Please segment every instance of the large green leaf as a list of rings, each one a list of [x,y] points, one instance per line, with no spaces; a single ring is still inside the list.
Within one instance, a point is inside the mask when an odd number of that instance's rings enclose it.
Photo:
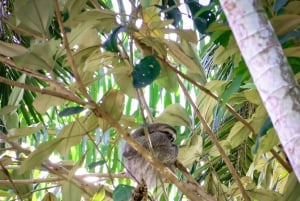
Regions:
[[[15,16],[17,26],[21,25],[26,28],[42,34],[44,36],[48,36],[48,28],[49,26],[54,13],[54,6],[53,1],[45,0],[16,0],[14,4],[15,8],[14,16]]]
[[[105,94],[101,100],[100,108],[108,114],[111,115],[109,116],[115,120],[115,121],[119,121],[122,116],[123,111],[124,107],[124,100],[125,98],[123,93],[117,90],[113,89],[111,89]],[[100,128],[102,128],[104,131],[108,129],[110,126],[109,122],[107,122],[105,118],[99,118],[98,121]]]
[[[81,190],[70,181],[65,181],[63,182],[62,183],[62,200],[79,201],[81,200]]]
[[[28,52],[24,54],[13,57],[13,59],[19,67],[29,68],[35,70],[45,69],[46,71],[51,72],[55,64],[55,56],[61,56],[59,55],[55,55],[60,51],[59,44],[60,46],[60,41],[56,40],[51,40],[49,41],[45,41],[41,43],[32,45],[30,49],[30,52]]]
[[[120,88],[122,92],[123,92],[130,97],[135,98],[137,97],[136,90],[133,85],[132,80],[131,71],[132,73],[132,68],[127,62],[122,59],[114,58],[113,62],[113,66],[116,68],[111,71],[112,72],[115,80],[117,84]]]
[[[55,149],[62,141],[62,139],[58,138],[57,139],[51,140],[48,141],[40,144],[38,146],[33,152],[29,154],[28,158],[23,161],[19,170],[19,173],[22,174],[26,171],[31,170],[35,167],[39,166],[40,165],[52,154]]]
[[[78,118],[76,121],[72,122],[64,127],[59,133],[59,137],[62,141],[62,143],[58,145],[56,149],[63,155],[64,155],[69,151],[72,146],[77,145],[81,141],[83,136],[91,131],[95,130],[97,127],[97,118],[92,114],[87,115],[89,116]]]
[[[153,55],[143,58],[139,63],[135,65],[133,71],[132,70],[133,86],[136,88],[141,88],[146,86],[150,84],[157,78],[160,73],[160,68],[161,68],[159,63]]]
[[[12,57],[24,54],[25,53],[28,51],[26,48],[20,45],[8,43],[1,41],[0,42],[0,55],[4,55],[8,57]]]
[[[28,136],[42,129],[43,127],[43,125],[41,124],[37,124],[33,125],[29,126],[31,127],[17,128],[13,128],[8,130],[8,136],[10,139],[11,140],[16,140],[26,136]]]
[[[172,104],[165,108],[165,109],[159,116],[155,118],[155,122],[167,123],[168,124],[175,126],[183,126],[190,127],[191,123],[190,118],[186,110],[179,104]]]
[[[132,193],[133,187],[127,185],[121,184],[119,184],[115,189],[113,192],[113,200],[116,201],[125,201],[129,200],[129,197],[130,199]]]
[[[39,112],[41,113],[45,113],[50,107],[54,106],[58,106],[63,104],[64,102],[65,104],[65,100],[60,98],[44,94],[38,94],[36,98],[33,103],[34,108]]]

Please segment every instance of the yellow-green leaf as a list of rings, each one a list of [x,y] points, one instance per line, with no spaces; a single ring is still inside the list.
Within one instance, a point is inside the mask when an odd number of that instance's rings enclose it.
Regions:
[[[15,87],[14,87],[9,97],[8,104],[6,105],[16,105],[14,106],[18,105],[23,98],[24,90],[23,88]],[[26,74],[22,74],[18,79],[17,82],[22,83],[24,83],[26,78]]]
[[[53,140],[52,140],[39,144],[35,150],[31,153],[29,154],[28,158],[23,161],[19,170],[19,173],[22,174],[26,171],[31,170],[35,167],[40,165],[52,154],[55,149],[62,141],[62,139],[58,138]]]
[[[117,90],[113,89],[111,89],[105,94],[101,100],[100,108],[108,114],[112,118],[116,121],[119,121],[122,116],[123,111],[124,107],[124,100],[125,98],[123,93]],[[107,130],[110,126],[110,125],[105,119],[101,118],[99,118],[99,128],[100,126],[103,130]]]
[[[33,133],[34,133],[42,129],[43,127],[44,126],[40,123],[32,125],[30,127],[18,128],[13,128],[8,130],[8,136],[10,140],[16,140],[22,137],[24,137],[32,134]]]
[[[3,55],[8,57],[12,57],[24,54],[28,51],[26,48],[20,45],[8,43],[1,41],[0,42],[0,55]]]
[[[65,180],[67,181],[62,182],[62,200],[75,201],[80,201],[81,199],[81,190],[70,181]]]
[[[195,160],[197,160],[202,153],[203,147],[203,140],[201,136],[196,134],[189,138],[184,146],[180,146],[178,156],[178,160],[184,164],[184,165],[189,167],[189,166],[193,164]]]
[[[98,125],[96,116],[94,114],[90,114],[89,116],[83,117],[78,118],[76,121],[72,122],[64,127],[59,133],[59,137],[62,141],[62,143],[58,145],[56,149],[63,155],[64,155],[69,151],[72,146],[76,145],[81,142],[83,135],[87,134],[87,133],[96,129]]]
[[[163,112],[159,116],[155,118],[155,122],[167,123],[168,124],[175,126],[184,126],[189,127],[191,124],[191,122],[188,114],[186,110],[179,104],[172,104],[168,106],[167,106]]]
[[[250,131],[243,123],[239,122],[237,122],[231,129],[229,135],[228,134],[227,140],[230,142],[231,148],[234,148],[238,146],[246,140],[250,133]]]
[[[49,192],[43,197],[42,201],[57,201],[57,199],[55,195],[53,193]]]
[[[41,113],[45,113],[50,107],[57,106],[61,105],[65,103],[65,100],[60,98],[44,94],[38,94],[33,103],[34,108],[39,112]]]
[[[276,15],[272,18],[271,19],[271,23],[274,29],[277,34],[278,35],[282,35],[287,33],[292,30],[293,30],[299,26],[300,24],[300,16],[298,15],[288,14],[284,14],[282,15]]]
[[[203,74],[203,70],[201,66],[197,65],[190,57],[186,55],[184,51],[179,45],[179,44],[173,41],[168,40],[164,40],[164,42],[167,46],[168,48],[168,52],[174,59],[177,62],[184,65],[187,69],[194,73],[197,73],[201,75]]]

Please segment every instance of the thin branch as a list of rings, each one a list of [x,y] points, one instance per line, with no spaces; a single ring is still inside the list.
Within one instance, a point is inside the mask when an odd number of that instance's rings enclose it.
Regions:
[[[93,101],[87,92],[87,91],[80,76],[76,66],[75,61],[70,48],[66,32],[65,33],[65,29],[63,25],[62,17],[60,12],[58,0],[54,0],[55,8],[56,15],[59,26],[61,33],[65,49],[66,49],[67,57],[71,67],[80,92],[84,95],[85,99],[86,97],[89,103],[90,102],[92,103]]]
[[[46,178],[28,179],[14,179],[12,180],[15,185],[38,184],[41,183],[55,183],[60,182],[65,180],[64,178],[60,177],[52,177],[50,178]],[[85,179],[90,177],[97,178],[100,180],[105,179],[116,178],[128,179],[130,177],[124,173],[116,174],[98,173],[90,173],[92,174],[88,174],[78,175],[78,177],[81,177]],[[7,185],[12,184],[10,180],[0,180],[0,184],[4,184]]]
[[[1,167],[4,174],[7,178],[9,180],[7,180],[9,184],[13,187],[13,189],[21,201],[23,200],[21,195],[17,187],[16,186],[15,182],[14,182],[10,176],[10,175],[8,171],[2,163],[0,160],[0,167]]]
[[[213,132],[208,124],[198,109],[196,105],[189,94],[181,80],[177,77],[178,82],[187,99],[188,100],[197,116],[200,120],[202,124],[205,131],[207,132],[211,139],[214,145],[215,145],[219,152],[226,165],[234,179],[245,201],[250,201],[250,199],[244,188],[238,175],[230,160],[226,154],[224,150],[220,144],[216,136]]]
[[[292,167],[282,159],[274,149],[271,149],[270,151],[271,153],[278,162],[290,173],[293,171]]]
[[[7,20],[2,17],[1,20],[3,22],[10,27],[10,29],[14,30],[15,31],[20,34],[25,34],[23,35],[31,36],[37,39],[43,41],[41,40],[45,40],[45,38],[40,35],[39,35],[36,33],[30,32],[26,30],[21,28],[21,27],[16,26],[12,24]]]
[[[58,82],[49,78],[48,77],[33,70],[29,68],[23,67],[18,67],[13,61],[8,58],[1,56],[0,57],[0,62],[2,62],[14,69],[25,74],[36,78],[46,82],[53,87],[62,93],[67,94],[70,96],[74,96],[74,94],[63,86]]]
[[[48,183],[54,183],[59,182],[64,180],[64,178],[58,177],[54,177],[50,178],[46,178],[32,179],[14,179],[13,181],[15,185],[22,185],[31,184]],[[11,184],[9,180],[0,180],[0,184]]]
[[[58,92],[53,90],[45,89],[46,88],[40,89],[42,88],[32,86],[22,83],[11,80],[0,76],[0,83],[3,83],[9,85],[14,86],[35,92],[42,93],[40,94],[45,94],[56,97],[71,101],[72,101],[81,105],[86,105],[87,103],[81,99],[73,95],[72,96],[69,94],[62,94],[62,92]]]

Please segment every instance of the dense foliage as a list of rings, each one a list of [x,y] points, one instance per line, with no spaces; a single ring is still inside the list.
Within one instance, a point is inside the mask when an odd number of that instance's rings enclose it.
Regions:
[[[125,140],[130,140],[127,134],[146,123],[163,122],[174,126],[179,134],[175,142],[180,147],[178,159],[188,170],[191,177],[184,175],[180,167],[175,173],[182,182],[198,182],[195,192],[204,191],[219,200],[243,200],[243,189],[252,200],[278,200],[293,201],[300,198],[299,186],[266,112],[217,0],[211,1],[209,5],[203,6],[196,0],[177,1],[171,0],[114,1],[80,0],[53,1],[45,0],[3,0],[0,4],[0,105],[0,200],[128,200],[136,183],[125,175],[121,152]],[[300,34],[300,1],[276,0],[263,0],[263,5],[278,36],[295,74],[295,78],[299,80],[300,62],[299,40]],[[175,183],[149,190],[148,194],[154,200],[186,200],[191,197]]]

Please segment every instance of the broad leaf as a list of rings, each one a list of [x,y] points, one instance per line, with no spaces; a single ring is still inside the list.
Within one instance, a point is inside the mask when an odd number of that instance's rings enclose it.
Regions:
[[[65,104],[65,100],[63,99],[48,95],[44,94],[38,94],[33,103],[34,108],[39,112],[41,113],[45,113],[50,107],[62,105],[64,102]]]
[[[105,94],[101,100],[100,108],[108,114],[109,114],[111,118],[112,118],[116,121],[119,121],[122,115],[124,107],[124,98],[125,98],[123,93],[117,90],[113,89],[111,89]],[[99,125],[104,131],[108,129],[110,126],[110,124],[104,119],[106,118],[99,118],[98,121]]]
[[[133,187],[127,185],[121,184],[120,184],[114,189],[113,194],[113,200],[116,201],[125,201],[129,200],[129,197],[130,199],[132,193]]]
[[[10,140],[16,140],[23,137],[28,136],[42,129],[43,127],[43,125],[39,123],[40,124],[31,125],[30,127],[18,128],[13,128],[8,130],[8,136]]]
[[[35,167],[39,166],[40,165],[52,154],[55,149],[62,141],[62,139],[58,138],[57,139],[51,140],[48,141],[40,144],[38,146],[33,152],[29,154],[28,158],[23,161],[19,170],[19,173],[22,174],[26,171],[31,170]]]
[[[79,201],[81,200],[81,190],[70,181],[65,181],[63,182],[62,183],[62,200]]]
[[[58,116],[61,117],[68,116],[80,113],[81,112],[84,110],[84,107],[76,106],[74,107],[69,107],[64,109],[63,111],[59,112]]]
[[[190,138],[188,139],[186,143],[182,146],[180,146],[178,156],[178,160],[181,162],[186,166],[190,167],[194,162],[194,161],[198,160],[201,155],[202,155],[203,147],[203,140],[201,136],[196,134],[195,134]]]
[[[23,98],[24,90],[23,88],[15,87],[14,87],[9,97],[8,104],[9,105],[15,105],[15,106],[19,105],[20,102]],[[26,75],[27,74],[23,74],[18,78],[17,82],[21,83],[25,83]]]
[[[136,64],[133,71],[132,70],[133,86],[136,88],[141,88],[146,86],[150,84],[157,78],[160,73],[160,65],[159,63],[153,55],[149,56],[148,56],[142,59],[139,64]]]
[[[57,145],[57,150],[63,155],[67,153],[70,149],[73,146],[79,144],[82,139],[83,135],[87,134],[87,133],[96,129],[97,127],[97,118],[92,114],[89,115],[85,117],[79,117],[76,121],[72,122],[64,127],[59,133],[59,137],[62,141],[62,142],[58,147]]]
[[[42,201],[57,201],[58,200],[54,194],[50,192],[49,192],[43,197]]]
[[[14,4],[15,8],[14,15],[16,19],[16,24],[17,26],[22,25],[22,26],[27,28],[29,31],[32,30],[36,32],[40,33],[44,36],[48,36],[48,28],[50,24],[52,17],[54,13],[54,8],[53,1],[45,0],[16,0]]]
[[[165,108],[165,110],[159,116],[155,118],[155,122],[167,123],[168,124],[175,126],[184,126],[188,127],[191,125],[191,121],[189,116],[186,110],[179,104],[172,104]]]
[[[12,57],[17,56],[24,54],[28,51],[25,47],[20,45],[8,43],[1,41],[0,42],[0,55],[4,55],[8,57]]]

